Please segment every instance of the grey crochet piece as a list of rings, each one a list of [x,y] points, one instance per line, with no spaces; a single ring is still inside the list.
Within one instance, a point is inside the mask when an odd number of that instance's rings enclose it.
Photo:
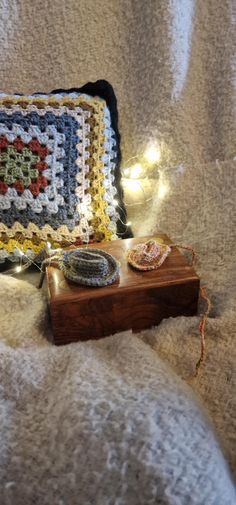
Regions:
[[[95,286],[100,287],[111,284],[118,278],[119,272],[119,265],[116,259],[111,255],[103,250],[88,248],[86,249],[78,249],[65,252],[58,262],[60,267],[66,278],[79,284],[89,286]]]

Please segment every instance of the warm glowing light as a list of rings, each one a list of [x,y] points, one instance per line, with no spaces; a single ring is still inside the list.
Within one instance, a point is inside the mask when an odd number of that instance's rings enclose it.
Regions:
[[[169,190],[168,185],[165,183],[161,181],[160,181],[158,189],[158,195],[159,199],[164,199]]]
[[[129,176],[129,168],[125,168],[123,171],[123,173],[125,176]]]
[[[131,167],[130,172],[130,177],[133,178],[137,178],[141,175],[142,171],[142,165],[139,163],[137,163]]]
[[[127,226],[131,226],[132,224],[131,220],[130,222],[129,220],[126,224]]]
[[[149,163],[152,164],[157,162],[160,161],[161,156],[161,152],[160,147],[159,147],[154,144],[152,144],[148,146],[144,154],[144,156]]]
[[[131,179],[127,179],[124,181],[124,185],[126,189],[130,191],[135,192],[141,189],[141,185],[139,181]]]
[[[22,269],[21,266],[17,266],[15,270],[18,274]]]

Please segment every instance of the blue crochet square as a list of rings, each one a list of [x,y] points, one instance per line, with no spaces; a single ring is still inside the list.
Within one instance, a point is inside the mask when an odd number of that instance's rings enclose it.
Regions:
[[[0,176],[2,187],[0,205],[0,221],[10,228],[17,221],[26,228],[31,221],[41,228],[46,224],[50,225],[53,229],[57,229],[62,224],[67,226],[69,230],[73,229],[80,218],[77,208],[79,201],[78,197],[75,193],[77,183],[76,179],[79,169],[76,160],[78,155],[76,146],[80,140],[78,133],[78,120],[66,113],[58,116],[51,112],[47,112],[43,115],[36,112],[25,113],[17,112],[10,114],[6,112],[0,112]]]

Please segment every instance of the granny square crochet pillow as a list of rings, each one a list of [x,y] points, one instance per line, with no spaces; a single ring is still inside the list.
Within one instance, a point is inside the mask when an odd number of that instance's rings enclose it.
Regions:
[[[119,167],[120,157],[119,134],[117,124],[117,115],[116,100],[112,87],[105,80],[86,84],[81,89],[57,90],[47,94],[39,93],[29,96],[0,94],[0,261],[7,259],[16,260],[23,251],[29,258],[39,253],[45,246],[45,242],[50,242],[54,248],[71,244],[112,239],[127,236],[127,227],[122,224],[125,220],[125,211],[123,206]]]

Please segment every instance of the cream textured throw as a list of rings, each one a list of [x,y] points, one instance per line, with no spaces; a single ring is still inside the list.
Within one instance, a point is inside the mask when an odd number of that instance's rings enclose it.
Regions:
[[[1,313],[1,335],[5,342],[0,344],[0,365],[1,375],[0,398],[0,485],[1,505],[91,505],[168,505],[235,505],[236,498],[226,465],[213,433],[202,409],[193,397],[190,389],[166,366],[152,349],[129,332],[96,341],[74,344],[58,348],[46,343],[40,334],[40,327],[44,317],[42,295],[32,286],[24,282],[1,276],[0,289],[5,311]],[[20,344],[26,348],[11,348],[5,343]]]

